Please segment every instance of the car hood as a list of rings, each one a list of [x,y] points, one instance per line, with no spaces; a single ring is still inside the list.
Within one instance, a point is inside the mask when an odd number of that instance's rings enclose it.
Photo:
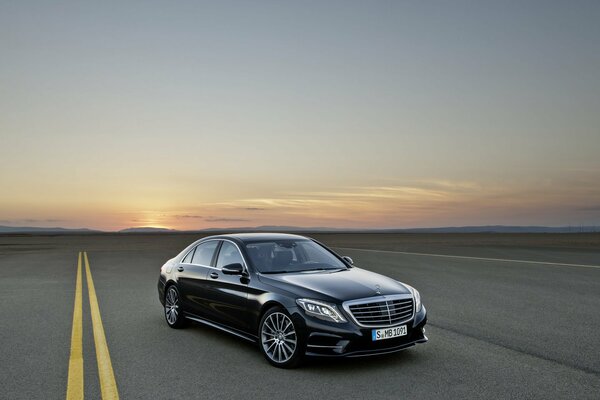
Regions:
[[[315,271],[295,273],[275,274],[260,274],[260,281],[275,286],[299,296],[312,296],[319,294],[333,300],[344,301],[377,296],[377,295],[410,294],[408,288],[399,282],[391,278],[372,272],[355,267],[348,270],[328,271]]]

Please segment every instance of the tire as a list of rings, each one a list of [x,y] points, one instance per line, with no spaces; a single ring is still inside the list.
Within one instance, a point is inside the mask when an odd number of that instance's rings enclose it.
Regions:
[[[305,354],[304,342],[301,336],[298,332],[298,328],[294,323],[289,314],[281,307],[275,307],[268,310],[263,316],[260,322],[259,329],[259,346],[264,356],[273,366],[281,368],[296,368],[301,362]]]
[[[183,314],[183,310],[181,306],[180,295],[178,290],[175,285],[170,285],[165,292],[164,313],[166,321],[170,328],[178,329],[183,328],[187,324],[187,320]]]

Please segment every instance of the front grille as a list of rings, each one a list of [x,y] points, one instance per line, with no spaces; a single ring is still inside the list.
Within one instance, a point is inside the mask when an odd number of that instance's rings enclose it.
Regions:
[[[348,308],[354,318],[360,325],[367,326],[372,326],[395,325],[406,321],[412,318],[414,305],[412,298],[405,298],[401,299],[394,299],[373,301],[349,305]]]

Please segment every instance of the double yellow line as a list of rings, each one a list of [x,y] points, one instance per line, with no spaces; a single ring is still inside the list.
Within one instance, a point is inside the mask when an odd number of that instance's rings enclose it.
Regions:
[[[79,252],[78,259],[75,296],[69,366],[66,400],[84,399],[84,393],[83,367],[82,322],[82,254],[85,266],[94,340],[102,400],[119,399],[118,392],[101,318],[98,302],[86,252]]]

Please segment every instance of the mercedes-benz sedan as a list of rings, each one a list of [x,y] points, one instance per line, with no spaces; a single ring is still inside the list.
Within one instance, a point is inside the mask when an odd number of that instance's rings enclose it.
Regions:
[[[306,356],[353,357],[395,352],[428,340],[425,335],[426,313],[418,291],[410,286],[385,276],[356,267],[350,257],[342,257],[315,240],[297,235],[255,233],[211,236],[194,242],[162,266],[158,286],[159,298],[164,307],[166,322],[171,328],[181,328],[190,320],[214,327],[257,343],[268,361],[278,367],[294,367]]]

